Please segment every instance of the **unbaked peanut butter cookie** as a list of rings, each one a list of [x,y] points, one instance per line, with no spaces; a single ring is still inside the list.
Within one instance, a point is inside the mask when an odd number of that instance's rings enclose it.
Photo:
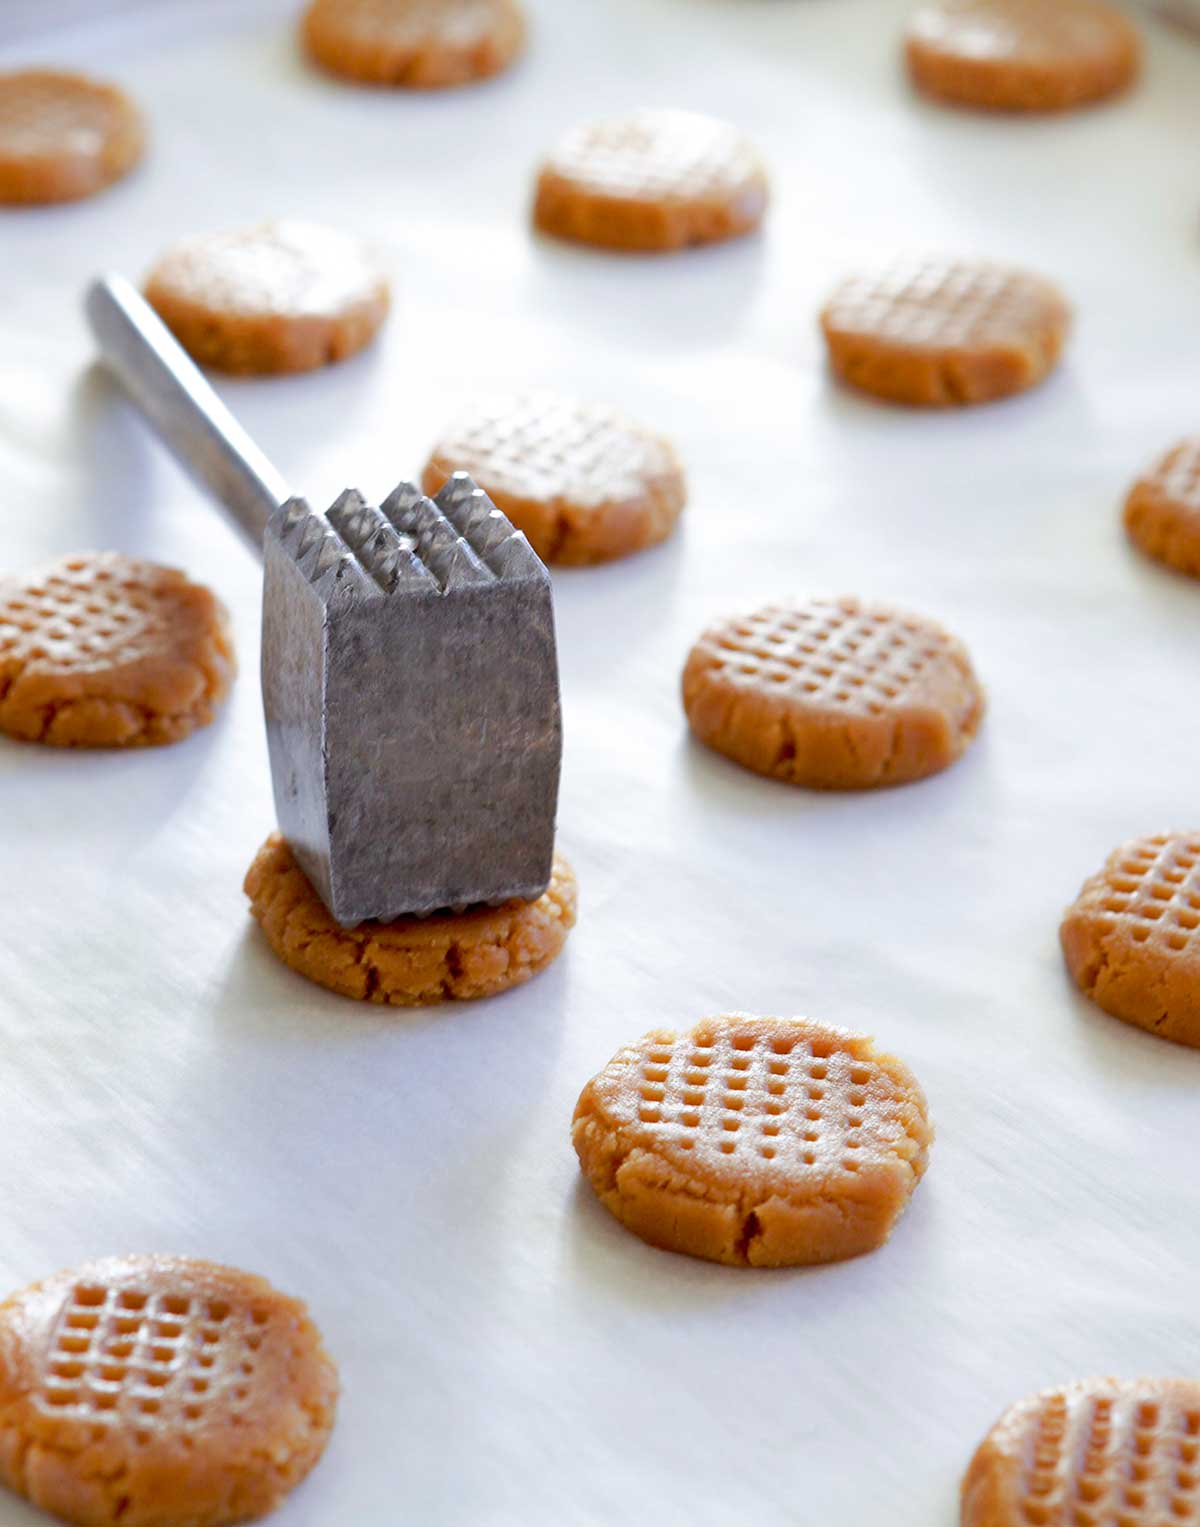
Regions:
[[[683,702],[693,732],[704,743],[758,773],[810,788],[857,789],[911,782],[945,769],[961,755],[978,730],[985,708],[984,695],[964,646],[932,620],[845,596],[774,605],[711,625],[691,650],[682,678]]]
[[[80,1527],[221,1527],[261,1516],[277,1506],[319,1460],[334,1424],[338,1387],[336,1370],[303,1304],[276,1291],[264,1278],[193,1259],[145,1256],[103,1259],[32,1285],[0,1304],[0,1478],[36,1506]]]
[[[1131,489],[1124,506],[1124,523],[1130,538],[1147,555],[1189,576],[1200,577],[1200,436],[1182,441],[1165,454]]]
[[[542,392],[480,401],[461,415],[438,440],[423,472],[422,487],[434,495],[456,470],[465,470],[524,535],[540,557],[548,563],[583,566],[619,557],[659,543],[671,533],[685,504],[686,488],[682,467],[670,443],[605,405],[581,403]]]
[[[679,110],[644,109],[623,117],[588,123],[569,132],[548,156],[538,176],[533,213],[534,224],[544,232],[560,238],[620,251],[667,252],[746,234],[760,226],[769,199],[766,172],[757,151],[733,126],[710,117]]]
[[[177,570],[111,553],[75,555],[29,576],[0,579],[0,732],[22,740],[58,746],[103,747],[154,745],[178,741],[209,721],[230,687],[236,668],[227,613],[215,595]]]
[[[36,204],[69,201],[89,196],[124,176],[141,157],[145,143],[141,115],[121,90],[78,74],[33,70],[0,75],[0,204]]]
[[[1200,1047],[1200,834],[1175,833],[1138,838],[1117,849],[1099,872],[1088,879],[1063,919],[1059,933],[1070,974],[1083,993],[1111,1015],[1179,1043]]]
[[[557,958],[576,919],[576,877],[566,861],[557,856],[549,889],[535,901],[510,900],[503,905],[400,918],[389,922],[368,921],[351,930],[340,927],[333,919],[280,834],[274,833],[264,843],[247,873],[244,886],[253,913],[278,959],[301,975],[342,995],[382,1004],[414,1006],[494,996],[528,980]]]
[[[974,1455],[962,1484],[961,1527],[1191,1527],[1200,1520],[1200,1382],[1179,1378],[1120,1380],[1105,1378],[1077,1382],[1031,1396],[1011,1408],[990,1431]]]
[[[723,1263],[767,1267],[833,1262],[871,1251],[886,1241],[925,1170],[933,1134],[922,1089],[904,1063],[877,1050],[872,1039],[813,1021],[730,1015],[705,1020],[685,1035],[659,1029],[623,1049],[584,1089],[574,1112],[573,1141],[584,1173],[604,1205],[629,1229],[652,1245]]]
[[[1087,104],[1122,91],[1136,78],[1140,63],[1140,38],[1134,27],[1120,11],[1103,0],[930,0],[915,11],[905,37],[906,60],[913,82],[925,95],[957,105],[1020,112],[1057,111]]]
[[[334,230],[290,219],[235,233],[201,236],[183,242],[168,251],[147,277],[144,295],[186,350],[200,363],[229,373],[264,374],[303,372],[342,360],[362,349],[378,332],[391,305],[389,283],[360,243]]]
[[[505,69],[523,49],[526,33],[525,15],[517,0],[313,0],[303,16],[302,35],[309,53],[324,69],[363,84],[415,88],[454,87],[491,76]]]
[[[936,407],[983,403],[1025,390],[1044,379],[1056,364],[1070,328],[1070,308],[1057,288],[1041,277],[992,263],[931,258],[896,263],[877,274],[849,278],[837,288],[820,315],[834,375],[857,389],[901,404]]]

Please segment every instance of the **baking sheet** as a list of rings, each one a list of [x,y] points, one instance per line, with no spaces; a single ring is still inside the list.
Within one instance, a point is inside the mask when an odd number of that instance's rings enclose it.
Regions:
[[[362,92],[310,74],[293,49],[290,3],[159,4],[59,28],[0,54],[87,67],[125,82],[147,109],[156,141],[144,170],[94,202],[0,218],[0,567],[16,571],[82,547],[112,547],[177,563],[217,587],[233,609],[244,675],[219,722],[182,746],[137,756],[82,756],[0,745],[0,1286],[15,1286],[87,1257],[137,1248],[205,1255],[253,1268],[308,1299],[342,1368],[345,1402],[327,1460],[278,1515],[279,1527],[550,1527],[656,1523],[953,1527],[958,1476],[978,1436],[1007,1403],[1034,1388],[1089,1373],[1196,1372],[1198,1056],[1116,1024],[1072,994],[1056,951],[1058,913],[1114,844],[1141,831],[1197,825],[1199,590],[1128,551],[1117,518],[1126,482],[1157,451],[1200,424],[1196,136],[1200,49],[1150,26],[1147,83],[1125,102],[1059,120],[993,121],[913,101],[895,67],[901,0],[533,0],[534,46],[520,69],[482,88],[427,97]],[[350,481],[376,496],[419,469],[435,431],[474,386],[544,384],[616,401],[677,438],[693,491],[682,534],[660,551],[555,579],[567,738],[559,832],[581,880],[581,919],[562,960],[529,987],[489,1003],[411,1014],[361,1009],[283,971],[249,923],[239,881],[272,816],[256,674],[260,574],[252,556],[90,365],[77,294],[99,268],[137,275],[177,235],[289,213],[334,221],[371,238],[396,278],[397,308],[378,346],[326,374],[219,389],[294,484],[323,506]],[[622,1231],[580,1188],[567,1130],[577,1090],[622,1042],[648,1028],[731,1008],[818,1016],[875,1033],[923,1078],[939,1132],[928,1176],[888,1248],[840,1268],[778,1273],[735,1272],[652,1251]],[[940,617],[969,641],[992,705],[978,745],[944,777],[869,797],[817,797],[763,781],[688,743],[676,694],[687,645],[711,615],[813,587],[891,598]],[[825,378],[813,313],[846,267],[931,248],[1024,262],[1061,280],[1078,306],[1078,328],[1060,373],[1028,397],[969,412],[923,417],[838,393]],[[534,240],[524,214],[538,153],[572,120],[649,102],[720,111],[762,143],[777,197],[765,237],[663,261],[610,258]],[[41,1519],[1,1496],[2,1527]]]

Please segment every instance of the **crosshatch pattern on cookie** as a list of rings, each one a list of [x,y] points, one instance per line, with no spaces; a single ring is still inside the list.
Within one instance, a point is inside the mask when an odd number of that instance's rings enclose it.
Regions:
[[[1110,6],[1090,0],[1056,0],[1052,5],[1043,0],[940,0],[920,7],[909,24],[908,38],[935,50],[942,46],[949,54],[1003,61],[1031,61],[1045,67],[1058,61],[1067,64],[1089,61],[1092,54],[1106,59],[1113,51],[1115,36],[1123,40],[1129,24]]]
[[[650,479],[680,470],[670,447],[610,407],[532,393],[480,400],[449,429],[436,447],[437,460],[460,467],[495,491],[538,500],[562,499],[584,506],[628,499],[644,493]]]
[[[171,248],[151,273],[147,288],[163,301],[193,303],[228,316],[274,314],[296,317],[333,318],[358,306],[386,302],[388,284],[362,244],[334,229],[298,220],[284,220],[241,231],[200,236]]]
[[[1052,288],[1038,277],[1000,265],[931,258],[898,262],[878,274],[851,276],[839,286],[825,308],[823,322],[828,332],[866,335],[909,349],[975,346],[1012,341],[1015,335],[1043,329],[1049,317],[1066,311]]]
[[[1127,496],[1124,507],[1124,523],[1132,541],[1148,555],[1189,576],[1200,577],[1200,436],[1180,442],[1157,461],[1148,472],[1136,481]]]
[[[54,1415],[103,1420],[110,1415],[137,1426],[144,1442],[156,1429],[175,1431],[202,1424],[213,1401],[234,1412],[250,1403],[258,1354],[272,1318],[265,1302],[237,1309],[229,1300],[179,1292],[146,1291],[85,1280],[74,1285],[55,1325],[38,1402]]]
[[[1200,957],[1200,835],[1189,836],[1160,834],[1137,840],[1118,850],[1101,875],[1106,894],[1093,913],[1104,927],[1123,928],[1135,943],[1151,945],[1172,955],[1187,952]]]
[[[1012,1521],[1013,1527],[1163,1527],[1200,1522],[1200,1386],[1185,1381],[1147,1382],[1087,1381],[1035,1397],[1013,1409],[984,1444],[969,1475],[964,1527]],[[998,1476],[1012,1459],[1011,1511],[1002,1517],[970,1510],[972,1475],[986,1482],[989,1469]],[[991,1502],[1004,1488],[997,1477],[991,1496],[981,1487],[979,1499]]]
[[[876,717],[903,701],[933,667],[949,664],[965,673],[966,660],[956,639],[932,622],[897,611],[864,606],[853,600],[816,599],[798,605],[772,605],[713,630],[705,640],[717,653],[716,669],[726,680],[760,689],[765,682],[790,699]]]
[[[1161,505],[1173,507],[1197,517],[1196,535],[1200,536],[1200,435],[1182,441],[1165,454],[1135,486],[1133,494],[1150,494]]]
[[[638,1087],[614,1094],[601,1078],[596,1090],[614,1124],[633,1123],[632,1110],[652,1141],[659,1138],[711,1168],[759,1171],[773,1169],[782,1174],[855,1174],[880,1153],[917,1163],[923,1158],[928,1138],[926,1122],[911,1094],[847,1035],[783,1022],[765,1038],[762,1023],[702,1025],[686,1035],[652,1034],[617,1058],[636,1068]]]
[[[347,0],[339,0],[336,14],[327,1],[320,9],[329,13],[331,25],[335,20],[340,39],[347,46],[367,47],[374,45],[393,47],[438,46],[469,47],[487,39],[511,8],[501,0]]]
[[[1200,435],[1181,442],[1166,455],[1146,480],[1176,503],[1200,515]]]
[[[624,199],[655,202],[701,200],[762,178],[762,164],[753,146],[733,126],[703,115],[680,111],[646,109],[621,118],[587,124],[572,131],[556,146],[545,167],[584,190]]]
[[[72,557],[37,580],[0,582],[0,696],[4,690],[4,658],[16,656],[55,668],[77,670],[160,654],[162,637],[169,631],[166,613],[175,608],[171,595],[183,576],[111,555]]]
[[[133,114],[114,90],[79,78],[40,71],[24,71],[15,75],[0,75],[0,153],[30,155],[64,151],[73,141],[75,146],[100,144],[99,135]]]
[[[117,89],[79,75],[40,70],[0,74],[0,201],[41,202],[71,199],[97,191],[129,170],[142,152],[141,118],[131,101]]]

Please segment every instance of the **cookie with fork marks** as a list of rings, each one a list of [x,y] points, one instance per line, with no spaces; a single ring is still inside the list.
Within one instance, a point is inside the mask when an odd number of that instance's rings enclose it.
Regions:
[[[822,310],[821,321],[833,374],[851,387],[897,403],[923,407],[963,406],[993,401],[1030,388],[1046,378],[1057,362],[1070,327],[1070,308],[1056,286],[1040,276],[989,262],[929,258],[900,261],[877,273],[852,276],[840,284]]]
[[[850,597],[818,598],[768,606],[744,616],[718,621],[708,628],[692,648],[682,676],[683,704],[696,738],[752,771],[794,784],[818,789],[860,789],[912,782],[945,769],[961,756],[979,728],[985,708],[985,696],[963,644],[931,619]]]
[[[1176,1527],[1200,1522],[1200,1382],[1179,1378],[1140,1378],[1126,1381],[1104,1378],[1079,1381],[1036,1394],[1009,1408],[980,1444],[962,1482],[960,1527]]]
[[[465,410],[440,436],[424,469],[421,486],[434,495],[457,469],[469,473],[545,562],[563,565],[589,565],[624,556],[660,543],[672,533],[685,504],[686,485],[682,466],[671,444],[609,406],[538,392],[479,400]]]
[[[1200,437],[1193,437],[1180,442],[1159,459],[1131,488],[1124,506],[1124,524],[1130,539],[1147,555],[1188,576],[1200,578]]]
[[[555,237],[618,251],[669,252],[747,234],[760,226],[769,198],[767,175],[757,151],[737,130],[725,122],[699,114],[677,110],[643,109],[622,117],[591,122],[571,130],[553,149],[539,171],[533,213],[535,227]]]
[[[1103,0],[926,0],[912,16],[905,35],[905,54],[912,82],[926,96],[952,105],[1013,112],[1061,111],[1086,105],[1121,92],[1135,80],[1140,64],[1140,39],[1130,20]]]
[[[582,1091],[573,1120],[573,1141],[584,1174],[606,1208],[630,1230],[654,1246],[736,1266],[778,1267],[839,1261],[873,1250],[886,1240],[926,1169],[932,1134],[924,1093],[908,1068],[863,1036],[807,1019],[778,1019],[737,1014],[706,1019],[686,1034],[657,1029],[622,1050]]]
[[[1109,1014],[1165,1038],[1200,1048],[1200,833],[1163,833],[1132,840],[1114,851],[1103,868],[1088,879],[1061,922],[1060,937],[1068,969],[1081,991]]]
[[[517,0],[312,0],[302,19],[302,38],[312,58],[329,72],[365,85],[428,89],[454,87],[485,79],[507,68],[522,51],[526,34],[525,14]]]
[[[26,70],[0,75],[0,204],[19,205],[46,204],[82,199],[100,191],[127,174],[140,159],[145,142],[141,116],[129,98],[118,88],[81,75],[43,70]]]
[[[164,1256],[129,1256],[96,1261],[28,1287],[0,1304],[0,1478],[33,1504],[81,1527],[222,1527],[270,1512],[314,1468],[334,1425],[338,1386],[336,1370],[303,1303],[280,1293],[260,1277],[205,1261]]]
[[[24,576],[0,579],[0,734],[49,746],[98,748],[161,745],[177,741],[210,722],[232,683],[236,668],[229,617],[217,596],[175,569],[113,553],[81,553]]]

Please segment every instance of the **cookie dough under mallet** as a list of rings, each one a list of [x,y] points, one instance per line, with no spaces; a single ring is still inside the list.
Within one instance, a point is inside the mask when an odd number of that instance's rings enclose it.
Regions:
[[[111,276],[92,285],[86,310],[106,361],[172,449],[229,509],[264,556],[263,695],[276,809],[281,831],[333,918],[343,927],[476,903],[540,898],[551,883],[562,738],[553,607],[548,573],[525,539],[464,474],[453,476],[433,501],[404,481],[376,508],[351,488],[322,516],[289,491],[281,476],[237,424],[155,314],[126,280]]]

